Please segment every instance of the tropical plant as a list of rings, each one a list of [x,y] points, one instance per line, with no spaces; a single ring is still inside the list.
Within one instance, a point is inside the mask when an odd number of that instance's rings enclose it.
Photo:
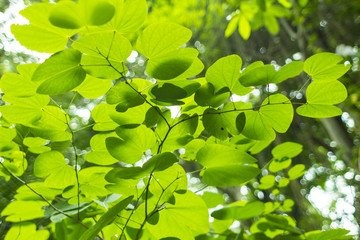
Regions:
[[[291,160],[301,153],[303,145],[293,142],[284,142],[273,148],[266,164],[260,168],[254,156],[269,146],[279,134],[285,134],[293,121],[294,109],[298,115],[311,118],[326,118],[341,115],[343,111],[336,106],[347,98],[347,89],[338,79],[349,70],[350,65],[345,65],[342,57],[332,53],[315,54],[304,61],[292,61],[281,67],[257,61],[243,68],[241,56],[229,55],[219,59],[209,67],[203,77],[197,77],[204,71],[204,65],[198,57],[198,50],[186,46],[192,35],[191,30],[173,22],[148,22],[147,26],[143,26],[148,10],[146,0],[119,1],[115,0],[83,0],[78,3],[66,1],[33,4],[20,12],[29,20],[30,25],[12,25],[12,31],[18,41],[31,50],[53,54],[41,64],[20,64],[16,73],[7,73],[1,78],[0,86],[4,103],[0,108],[1,116],[0,140],[1,174],[8,182],[11,178],[22,184],[17,190],[13,200],[2,211],[5,221],[14,223],[5,235],[6,239],[190,239],[351,239],[346,229],[304,232],[287,213],[292,211],[295,202],[281,194],[282,190],[305,173],[305,165]],[[274,198],[261,201],[256,199],[238,200],[223,197],[228,188],[250,184],[254,192],[269,191]],[[300,92],[306,89],[306,102],[280,93],[273,94],[268,86],[294,80],[302,80],[295,91]],[[91,115],[93,122],[82,124],[75,115],[71,106],[76,97],[93,104]],[[268,90],[261,95],[261,102],[245,102],[238,99],[263,86]],[[90,142],[91,150],[82,147],[78,142],[83,141],[81,132],[92,127],[93,131]],[[127,60],[135,50],[143,56],[146,61],[133,63]],[[202,178],[202,183],[190,184],[193,176]]]

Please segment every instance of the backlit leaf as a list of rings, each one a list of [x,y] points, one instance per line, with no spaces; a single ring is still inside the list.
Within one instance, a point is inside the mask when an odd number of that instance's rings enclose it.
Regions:
[[[86,74],[84,70],[80,67],[81,54],[79,51],[72,49],[67,49],[63,51],[55,54],[38,67],[34,73],[32,80],[36,82],[41,82],[41,83],[37,90],[38,93],[45,94],[55,95],[68,92],[82,83],[85,78]]]
[[[110,154],[114,157],[120,161],[127,163],[134,163],[140,160],[142,156],[145,151],[151,148],[155,145],[156,141],[153,131],[149,129],[142,125],[135,128],[118,127],[116,130],[117,135],[121,138],[114,137],[110,137],[106,139],[106,146]]]
[[[174,23],[166,23],[155,23],[150,25],[142,32],[137,41],[136,47],[139,52],[145,56],[150,59],[160,54],[164,54],[168,52],[172,51],[178,48],[187,42],[190,38],[192,34],[190,30],[184,27]]]

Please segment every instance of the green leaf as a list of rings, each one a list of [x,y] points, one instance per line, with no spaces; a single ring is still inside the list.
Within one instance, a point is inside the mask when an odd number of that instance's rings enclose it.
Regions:
[[[115,7],[109,1],[105,0],[94,0],[92,1],[80,1],[80,6],[82,6],[85,11],[85,14],[87,22],[91,25],[102,25],[108,22],[112,19],[115,14]]]
[[[279,83],[288,79],[299,75],[303,70],[304,63],[301,61],[293,61],[289,63],[280,68],[281,69],[277,71],[270,81],[270,83]]]
[[[263,85],[271,83],[271,79],[273,79],[276,73],[275,71],[275,67],[272,65],[262,65],[264,66],[259,66],[257,67],[242,73],[239,80],[240,81],[242,85],[247,86],[245,87],[252,86]]]
[[[184,44],[190,39],[192,34],[191,30],[177,24],[173,23],[168,23],[162,22],[152,24],[145,28],[138,38],[136,45],[136,49],[142,54],[146,57],[150,59],[155,57],[161,54],[165,54],[178,48]]]
[[[49,20],[54,26],[62,28],[71,29],[77,29],[81,27],[82,26],[82,22],[80,10],[78,6],[75,2],[69,1],[62,1],[58,3],[57,3],[53,10],[51,12],[49,18]]]
[[[99,165],[110,165],[115,163],[119,161],[118,160],[111,156],[107,150],[105,142],[105,139],[109,137],[117,137],[116,133],[112,132],[108,133],[99,133],[95,135],[91,138],[90,143],[91,149],[92,151],[87,153],[84,157],[85,160],[92,163]]]
[[[199,150],[206,144],[204,140],[202,139],[194,139],[187,144],[186,143],[185,149],[185,153],[180,155],[182,159],[186,160],[187,161],[195,160],[196,159],[196,155]]]
[[[78,240],[90,240],[94,239],[97,235],[103,228],[109,224],[114,221],[114,220],[117,216],[123,209],[129,205],[133,198],[133,196],[131,196],[124,199],[115,205],[111,208],[103,215],[101,217],[97,222],[97,223],[87,230],[82,234],[80,239]]]
[[[194,80],[174,80],[167,82],[161,82],[154,85],[149,89],[149,95],[153,98],[152,101],[160,105],[171,105],[175,102],[180,105],[184,103],[176,100],[186,98],[190,96],[200,87],[200,83]]]
[[[314,118],[326,118],[338,116],[342,114],[342,110],[339,108],[335,106],[330,105],[310,104],[306,104],[301,106],[296,109],[297,114],[301,115],[302,116]]]
[[[47,140],[39,137],[25,137],[23,140],[23,144],[30,147],[41,146],[45,144],[46,144]]]
[[[166,153],[159,154],[154,156],[150,159],[141,167],[116,168],[112,170],[107,174],[106,179],[107,181],[112,182],[117,182],[119,178],[120,179],[139,179],[154,172],[162,171],[170,167],[176,162],[178,161],[176,156],[173,154],[169,152],[164,152]]]
[[[310,104],[319,104],[328,105],[337,104],[343,102],[347,97],[347,91],[345,86],[339,81],[333,80],[335,81],[330,81],[312,82],[308,87],[306,92],[307,102]]]
[[[288,172],[289,179],[292,180],[293,180],[300,177],[304,175],[305,171],[305,165],[301,164],[296,164],[298,165],[293,166]]]
[[[287,178],[284,178],[280,179],[277,186],[278,188],[282,188],[288,186],[288,185],[290,182],[291,181]]]
[[[305,233],[306,238],[310,240],[328,240],[347,239],[353,239],[353,236],[351,235],[346,235],[351,231],[344,229],[328,229],[330,230],[322,231],[318,230]]]
[[[207,144],[197,152],[196,158],[199,163],[205,167],[211,167],[225,165],[233,165],[231,164],[240,165],[246,163],[255,163],[257,160],[250,155],[240,150],[233,148],[229,146],[218,144]]]
[[[225,37],[227,38],[231,36],[236,29],[238,25],[239,21],[239,15],[235,15],[237,16],[233,16],[227,26],[225,32]]]
[[[271,34],[276,35],[279,31],[279,24],[275,16],[269,13],[270,12],[265,12],[263,15],[264,24],[265,26]]]
[[[15,36],[18,41],[23,45],[29,49],[41,52],[45,52],[52,53],[60,51],[65,48],[69,38],[76,33],[76,30],[71,30],[59,28],[52,25],[49,20],[49,16],[52,11],[56,6],[56,4],[46,3],[39,3],[30,6],[20,12],[20,13],[30,21],[30,25],[11,25],[11,31]]]
[[[221,209],[215,211],[210,215],[213,217],[217,219],[224,220],[230,219],[245,220],[261,215],[264,211],[265,210],[265,206],[263,202],[257,201],[247,202],[244,206],[233,206],[225,207]]]
[[[109,182],[105,181],[105,175],[113,168],[107,167],[89,167],[81,170],[78,174],[79,187],[81,190],[79,202],[88,202],[92,199],[97,199],[100,197],[105,197],[111,193],[104,187]],[[63,191],[62,196],[69,199],[67,203],[75,205],[78,203],[78,198],[77,183],[76,181],[72,183],[72,186],[67,188]],[[96,181],[93,180],[96,179]]]
[[[242,73],[240,77],[240,82],[245,86],[252,86],[263,85],[273,83],[279,83],[293,77],[298,76],[302,72],[303,68],[303,63],[300,61],[294,61],[287,64],[282,67],[277,71],[275,71],[275,66],[271,65],[265,65],[261,62],[256,62],[248,66]]]
[[[223,194],[210,192],[204,192],[202,196],[201,196],[204,201],[206,204],[208,208],[214,208],[221,204],[223,204],[225,201]]]
[[[148,230],[158,239],[169,237],[184,239],[192,239],[197,235],[206,233],[209,231],[208,212],[206,205],[201,198],[190,191],[188,191],[184,194],[174,193],[175,200],[175,204],[167,203],[166,208],[160,211],[158,217],[159,217],[158,221],[154,226],[151,222],[155,221],[156,215],[150,217],[145,227]]]
[[[0,139],[5,140],[10,141],[14,139],[16,137],[17,133],[15,128],[5,128],[7,127],[0,126]]]
[[[26,222],[22,222],[15,225],[10,228],[5,237],[5,240],[14,240],[12,239],[20,240],[33,239],[42,240],[46,240],[49,238],[50,234],[48,230],[46,229],[36,230],[36,225],[33,223]]]
[[[38,86],[35,82],[31,81],[31,78],[33,73],[39,65],[33,63],[31,64],[26,64],[18,65],[17,68],[19,74],[11,73],[7,73],[3,75],[0,81],[0,87],[2,92],[9,95],[16,97],[28,97],[32,96],[36,94],[36,90]]]
[[[37,92],[43,94],[55,95],[65,93],[71,90],[81,84],[85,78],[86,74],[84,70],[80,67],[81,54],[79,51],[72,49],[67,49],[63,51],[55,54],[54,54],[36,69],[32,78],[33,81],[37,82],[41,82],[40,86],[38,87]]]
[[[238,95],[245,95],[251,91],[251,88],[246,88],[240,84],[239,79],[242,62],[241,58],[237,55],[229,55],[218,60],[208,69],[205,76],[207,81],[211,83],[214,87],[216,93],[223,88],[228,88],[232,92]]]
[[[263,176],[260,180],[260,183],[258,187],[260,189],[264,190],[269,189],[273,187],[275,183],[275,176],[273,175],[265,175],[267,176]]]
[[[5,207],[1,213],[2,216],[6,216],[6,221],[13,222],[23,222],[29,220],[40,218],[44,217],[44,206],[46,205],[44,201],[23,201],[17,200],[11,202]]]
[[[340,82],[336,80],[328,81],[312,82],[308,87],[306,93],[307,100],[307,104],[300,106],[296,110],[299,115],[310,117],[318,118],[327,117],[331,117],[339,115],[342,113],[341,109],[331,105],[339,103],[343,101],[347,98],[347,91],[344,85]]]
[[[144,152],[154,146],[156,142],[154,132],[142,125],[135,128],[119,127],[116,130],[117,135],[121,138],[112,137],[106,138],[106,146],[109,152],[112,156],[120,161],[131,164],[136,162],[140,160]]]
[[[293,142],[285,142],[283,143],[278,145],[274,148],[273,148],[271,152],[274,158],[282,159],[282,158],[286,157],[291,158],[295,157],[301,153],[303,149],[303,147],[301,144]]]
[[[19,123],[25,125],[29,125],[36,122],[36,121],[40,120],[43,115],[43,110],[42,112],[43,107],[49,103],[49,97],[41,95],[35,95],[35,96],[24,98],[12,97],[4,96],[3,99],[6,102],[11,103],[11,105],[6,105],[0,106],[0,111],[3,118],[10,122],[15,123]]]
[[[55,151],[46,152],[41,154],[35,159],[34,166],[34,175],[37,177],[42,178],[46,177],[45,184],[50,187],[61,188],[74,184],[76,181],[74,168],[66,164],[65,157],[59,152]]]
[[[244,40],[248,40],[250,36],[251,32],[251,26],[248,20],[244,14],[240,14],[239,19],[239,25],[238,30],[241,36]]]
[[[149,76],[159,80],[168,80],[173,79],[184,73],[188,70],[193,63],[198,54],[198,50],[191,48],[180,48],[163,54],[159,54],[154,57],[150,58],[147,64],[146,71]]]
[[[140,28],[144,22],[147,16],[148,11],[147,4],[146,0],[134,0],[130,1],[118,0],[111,0],[112,4],[114,5],[116,10],[113,18],[106,24],[102,28],[111,30],[115,30],[127,37],[131,33],[137,32]],[[86,0],[84,1],[86,4]]]
[[[79,86],[72,90],[79,92],[78,93],[85,98],[92,99],[98,98],[102,96],[110,89],[112,85],[112,81],[109,79],[102,79],[96,78],[90,75],[86,75],[85,79]]]
[[[263,140],[271,140],[275,138],[275,134],[274,129],[278,132],[283,133],[289,128],[293,118],[293,108],[290,103],[288,98],[281,94],[275,94],[264,100],[261,107],[260,107],[259,111],[245,111],[246,121],[242,134],[252,139]]]
[[[222,145],[208,144],[199,151],[196,156],[197,160],[204,168],[201,174],[204,182],[209,185],[214,186],[233,186],[242,184],[250,180],[254,177],[260,173],[260,169],[250,166],[246,166],[242,164],[247,163],[253,163],[257,160],[252,157],[246,153],[236,149],[226,146]]]
[[[210,106],[214,108],[218,107],[226,101],[230,96],[230,92],[224,91],[226,92],[220,92],[220,91],[216,93],[215,90],[214,86],[210,83],[208,82],[200,87],[196,92],[194,98],[197,104],[201,106]]]
[[[118,112],[124,112],[129,108],[137,106],[143,104],[145,100],[144,100],[142,96],[139,95],[137,85],[134,83],[130,83],[120,82],[111,88],[109,92],[107,94],[106,99],[107,103],[112,104],[118,104],[116,108]],[[131,84],[131,86],[128,85]]]
[[[89,74],[95,77],[105,79],[116,79],[120,78],[124,75],[125,75],[127,71],[126,67],[122,61],[118,62],[119,61],[110,61],[110,62],[103,57],[102,56],[82,55],[81,60],[81,65],[84,70]]]
[[[128,39],[118,33],[114,31],[115,32],[100,32],[88,35],[81,38],[72,43],[73,48],[78,50],[89,55],[101,57],[110,61],[119,62],[124,62],[130,55],[132,51],[132,46]]]
[[[143,104],[138,106],[130,108],[125,112],[120,112],[116,111],[116,107],[109,105],[108,106],[108,113],[111,119],[119,125],[121,125],[142,124],[144,122],[146,113],[150,107],[148,104]]]
[[[202,119],[203,124],[206,131],[213,136],[221,140],[224,140],[228,138],[227,125],[228,124],[224,121],[220,111],[210,108],[206,110],[205,109]]]
[[[271,162],[269,166],[269,171],[273,172],[274,173],[286,168],[290,166],[292,162],[291,158],[285,157],[281,158],[274,158]]]
[[[258,175],[262,171],[255,167],[248,166],[234,165],[224,166],[212,167],[208,168],[203,172],[202,176],[203,182],[211,186],[223,187],[228,186],[235,186],[244,184],[252,179]]]
[[[343,60],[342,57],[333,53],[324,53],[319,53],[312,56],[305,61],[304,66],[304,70],[314,81],[325,80],[325,81],[330,80],[334,80],[339,78],[343,75],[350,69],[351,65],[337,64]]]

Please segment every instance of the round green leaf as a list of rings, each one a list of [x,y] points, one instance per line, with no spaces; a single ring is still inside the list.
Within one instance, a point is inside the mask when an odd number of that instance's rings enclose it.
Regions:
[[[300,177],[304,175],[305,171],[305,165],[301,164],[296,164],[298,165],[293,166],[288,172],[289,179],[292,180]]]

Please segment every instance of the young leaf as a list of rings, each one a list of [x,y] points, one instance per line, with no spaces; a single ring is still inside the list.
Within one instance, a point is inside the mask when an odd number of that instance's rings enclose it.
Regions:
[[[292,180],[300,177],[304,175],[305,171],[305,165],[301,164],[296,164],[298,165],[293,166],[288,172],[289,179]]]
[[[281,144],[276,146],[277,147],[273,148],[271,152],[274,158],[282,159],[284,157],[292,158],[295,157],[301,153],[303,149],[303,147],[301,144],[292,142],[285,142]]]
[[[263,176],[260,180],[260,183],[258,187],[260,189],[265,190],[273,187],[275,183],[275,176],[273,175],[265,175],[267,176]]]

